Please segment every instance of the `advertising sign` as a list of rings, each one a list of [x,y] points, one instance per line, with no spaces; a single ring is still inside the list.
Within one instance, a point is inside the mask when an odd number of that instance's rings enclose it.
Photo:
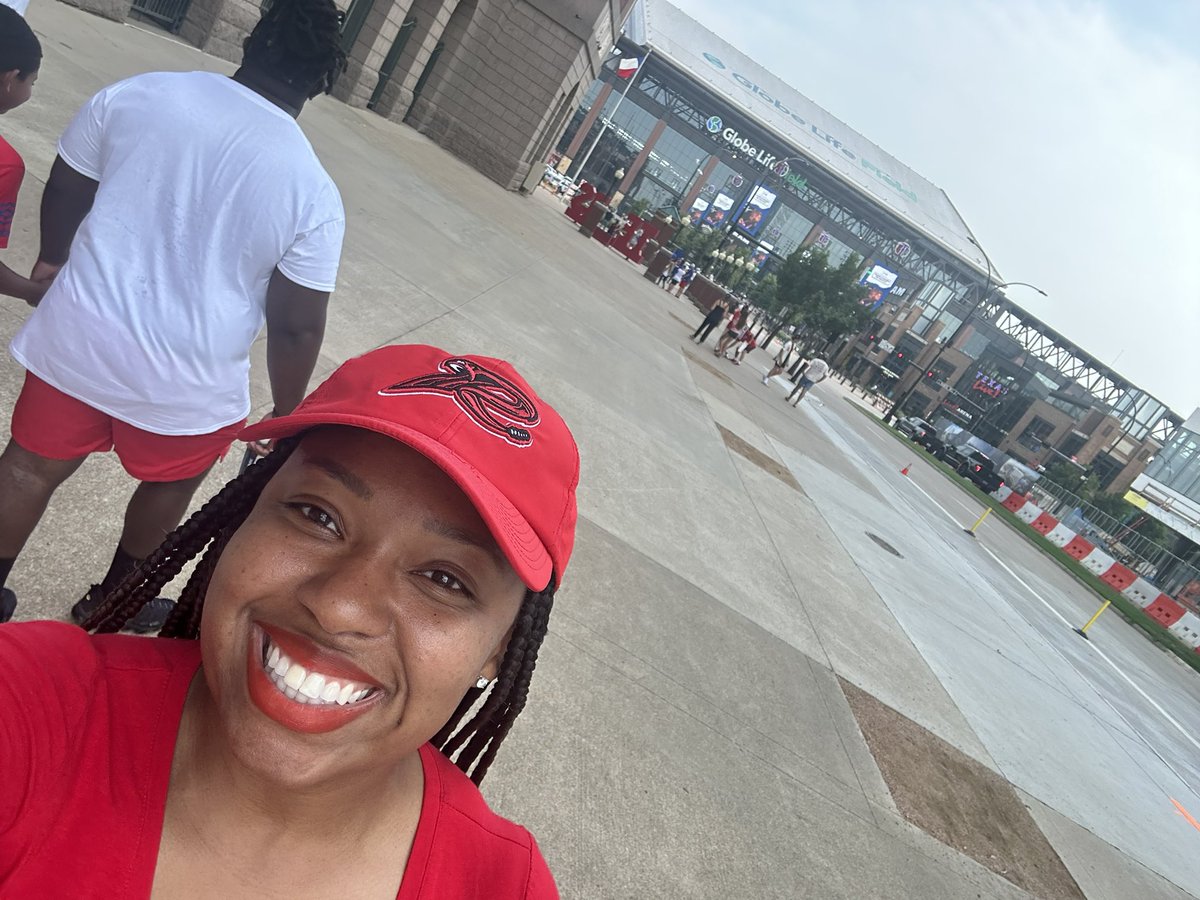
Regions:
[[[750,235],[756,236],[763,225],[768,212],[773,206],[777,198],[776,194],[762,185],[755,189],[737,220],[737,226]]]
[[[688,213],[688,221],[693,227],[697,226],[703,221],[705,212],[709,209],[710,203],[706,200],[697,197]]]
[[[723,192],[716,196],[703,219],[704,223],[716,228],[721,227],[725,222],[734,203],[734,198]]]
[[[758,246],[752,254],[751,259],[757,266],[760,272],[770,257],[770,252],[774,249],[772,244],[764,243]]]
[[[866,286],[868,290],[867,297],[861,302],[871,310],[875,310],[881,305],[894,288],[898,275],[880,265],[874,265],[866,271],[859,283]]]

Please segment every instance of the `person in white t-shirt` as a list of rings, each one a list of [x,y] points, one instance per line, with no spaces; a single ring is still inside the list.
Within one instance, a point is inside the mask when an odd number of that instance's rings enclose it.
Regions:
[[[784,399],[791,402],[795,407],[805,395],[815,384],[825,380],[828,376],[830,368],[827,362],[819,358],[812,358],[807,364],[791,393]]]
[[[266,324],[268,372],[276,416],[289,414],[304,396],[322,343],[328,298],[335,284],[345,227],[340,195],[296,121],[305,101],[330,90],[347,63],[340,41],[341,15],[331,0],[275,0],[245,42],[242,67],[231,78],[208,72],[142,74],[104,89],[86,104],[63,134],[42,201],[41,250],[32,278],[55,280],[11,345],[12,354],[28,371],[13,413],[12,438],[0,460],[0,622],[11,616],[17,600],[4,581],[52,495],[90,453],[115,449],[125,470],[140,482],[125,513],[124,527],[110,571],[71,611],[79,622],[176,528],[202,478],[229,448],[250,411],[248,376],[250,346]],[[137,631],[154,629],[172,608],[164,599],[131,624]]]

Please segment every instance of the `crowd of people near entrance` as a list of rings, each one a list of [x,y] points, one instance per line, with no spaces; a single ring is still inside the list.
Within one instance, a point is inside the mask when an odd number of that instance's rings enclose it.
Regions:
[[[765,350],[769,340],[763,336],[768,331],[759,310],[757,319],[753,319],[755,312],[745,298],[718,298],[690,338],[696,344],[703,345],[718,326],[726,323],[712,354],[740,365],[748,353],[758,348],[761,339]],[[801,353],[796,327],[779,331],[781,343],[772,360],[772,364],[761,380],[765,386],[774,378],[785,373],[794,385],[785,399],[795,407],[812,387],[829,377],[831,369],[826,361],[818,357]]]
[[[338,190],[296,120],[307,100],[330,91],[347,64],[341,38],[342,14],[331,0],[273,0],[247,38],[241,66],[231,78],[209,72],[147,73],[105,87],[83,105],[60,138],[42,195],[39,256],[28,276],[0,263],[0,291],[33,308],[10,348],[26,374],[0,464],[0,798],[0,897],[238,897],[557,898],[555,883],[531,834],[489,810],[478,788],[524,705],[551,610],[573,548],[580,456],[567,425],[507,361],[423,346],[386,346],[346,362],[307,398],[340,259],[346,219]],[[89,455],[113,450],[135,484],[111,564],[96,584],[60,600],[72,622],[8,621],[20,607],[9,576],[53,495]],[[18,11],[0,4],[0,113],[11,115],[31,96],[42,66],[42,44]],[[237,440],[261,455],[184,522],[194,491]],[[9,237],[26,168],[17,150],[0,137],[0,249]],[[249,347],[265,326],[272,409],[249,423]],[[162,593],[186,568],[191,574],[173,600]]]

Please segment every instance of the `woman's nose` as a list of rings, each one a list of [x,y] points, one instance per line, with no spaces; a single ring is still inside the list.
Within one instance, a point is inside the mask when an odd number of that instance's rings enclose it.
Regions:
[[[390,614],[389,589],[383,574],[385,568],[377,560],[349,554],[333,561],[319,573],[314,573],[301,587],[297,599],[311,614],[324,631],[332,635],[351,635],[365,637],[377,637],[387,634],[390,628]]]

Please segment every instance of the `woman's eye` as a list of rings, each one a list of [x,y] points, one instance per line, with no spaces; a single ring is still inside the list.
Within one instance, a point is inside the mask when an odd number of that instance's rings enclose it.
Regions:
[[[461,581],[456,577],[450,573],[443,570],[427,570],[419,573],[430,580],[437,586],[446,590],[454,592],[461,593],[465,595],[469,593]]]
[[[299,503],[292,505],[304,518],[336,535],[340,535],[340,531],[333,516],[321,508],[312,504],[304,503]]]

